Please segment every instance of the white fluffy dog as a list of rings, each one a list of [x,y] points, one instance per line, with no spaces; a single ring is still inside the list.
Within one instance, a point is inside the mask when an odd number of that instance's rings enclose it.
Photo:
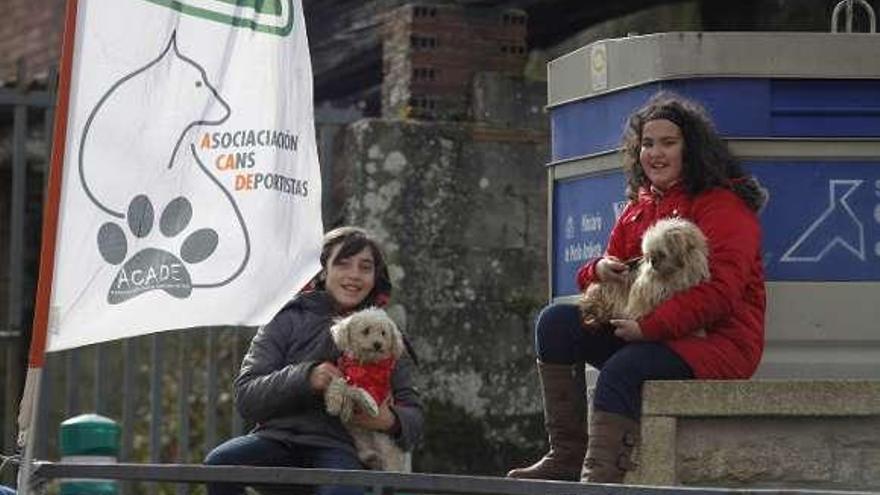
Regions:
[[[339,416],[352,435],[360,460],[371,469],[390,471],[403,471],[405,467],[405,454],[388,434],[359,427],[350,422],[354,411],[358,409],[373,416],[378,416],[380,404],[393,399],[390,380],[394,365],[404,350],[403,338],[397,326],[383,310],[376,308],[368,308],[352,314],[336,322],[330,329],[334,343],[342,353],[338,365],[346,378],[333,378],[324,395],[327,413]]]
[[[579,303],[584,324],[590,330],[602,328],[612,318],[636,319],[645,315],[674,294],[710,279],[708,262],[709,252],[707,241],[701,230],[690,221],[676,217],[659,220],[644,233],[641,245],[643,256],[639,259],[629,261],[630,269],[626,274],[624,283],[590,283]]]

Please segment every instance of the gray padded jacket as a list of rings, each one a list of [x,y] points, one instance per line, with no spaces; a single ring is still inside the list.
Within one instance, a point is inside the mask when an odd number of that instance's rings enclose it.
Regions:
[[[255,434],[287,443],[346,449],[354,453],[353,440],[339,419],[326,413],[323,398],[310,389],[309,375],[312,368],[324,361],[336,362],[340,354],[331,339],[329,327],[332,322],[333,306],[331,297],[326,292],[312,292],[299,295],[284,306],[270,323],[260,328],[251,342],[234,385],[236,407],[243,418],[256,423]],[[395,441],[405,450],[410,451],[421,440],[423,428],[423,411],[419,395],[413,384],[414,363],[406,353],[398,362],[392,374],[392,387],[394,399],[392,409],[399,419],[400,431]]]

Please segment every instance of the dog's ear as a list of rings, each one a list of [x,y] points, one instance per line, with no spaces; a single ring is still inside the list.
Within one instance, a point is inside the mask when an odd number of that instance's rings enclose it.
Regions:
[[[404,351],[405,347],[402,334],[394,322],[389,317],[388,322],[388,330],[391,335],[391,339],[392,344],[391,349],[392,354],[397,360],[401,357]]]
[[[697,250],[702,251],[706,251],[706,241],[705,236],[699,228],[699,227],[692,223],[687,223],[681,227],[679,233],[683,239],[684,245],[688,251]]]
[[[351,321],[351,317],[347,317],[340,319],[336,319],[330,329],[332,339],[339,350],[345,350],[350,349],[351,345],[350,331]]]
[[[670,254],[677,258],[681,257],[682,254],[688,252],[691,244],[688,232],[684,229],[678,226],[673,226],[666,235],[669,242]]]

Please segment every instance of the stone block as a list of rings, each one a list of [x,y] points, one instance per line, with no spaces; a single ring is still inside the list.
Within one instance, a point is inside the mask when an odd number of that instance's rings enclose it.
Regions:
[[[642,422],[641,429],[643,437],[651,439],[650,442],[642,442],[634,454],[634,461],[638,468],[627,474],[626,484],[645,484],[650,483],[658,485],[674,485],[676,481],[676,419],[669,417],[645,417]]]
[[[827,490],[878,490],[880,484],[880,381],[862,380],[804,380],[704,381],[646,382],[643,394],[642,442],[637,460],[639,468],[627,476],[628,483],[647,484],[763,488],[778,487]]]
[[[643,414],[650,415],[691,416],[750,416],[754,415],[805,416],[874,416],[880,414],[880,381],[874,380],[756,380],[694,381],[660,381],[645,383],[644,394]]]

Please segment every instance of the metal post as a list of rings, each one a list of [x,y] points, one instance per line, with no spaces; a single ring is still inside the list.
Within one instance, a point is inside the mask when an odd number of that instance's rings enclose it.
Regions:
[[[133,338],[128,338],[123,341],[123,353],[124,357],[123,361],[122,392],[122,426],[120,462],[130,462],[133,441],[135,402],[134,394],[135,390],[133,375],[133,371],[136,367],[135,342]]]
[[[56,366],[57,361],[53,360],[50,366],[50,360],[47,360],[43,368],[43,378],[38,397],[35,407],[37,408],[37,422],[34,426],[34,432],[36,445],[35,452],[35,457],[39,459],[46,459],[49,453],[48,451],[50,431],[55,431],[50,428],[50,415],[49,413],[52,409],[52,371]]]
[[[7,324],[5,329],[13,339],[7,349],[6,389],[15,404],[19,395],[22,365],[21,354],[16,348],[21,339],[23,290],[25,210],[26,206],[27,171],[26,154],[27,105],[23,97],[21,102],[15,105],[13,121],[13,151],[11,185],[9,251],[8,264],[9,282],[7,306]],[[23,96],[27,90],[27,71],[24,59],[18,59],[17,72],[19,91]],[[15,407],[9,407],[5,409],[4,419],[5,431],[15,432]],[[4,448],[6,452],[13,452],[16,444],[12,434],[4,437]]]
[[[852,32],[853,28],[853,21],[855,6],[857,5],[863,8],[867,14],[869,25],[868,32],[872,33],[876,32],[876,17],[872,6],[865,0],[841,0],[834,8],[832,13],[831,28],[831,32],[836,33],[838,32],[839,15],[842,9],[846,8],[845,17],[845,28],[847,33]]]
[[[848,33],[852,33],[854,8],[853,6],[854,0],[847,0],[846,9],[846,30]]]
[[[122,401],[122,418],[121,447],[119,460],[123,462],[131,462],[131,455],[133,443],[134,421],[134,416],[136,404],[135,389],[133,373],[136,366],[136,354],[135,349],[136,341],[132,338],[128,338],[123,341],[123,352],[124,356],[123,369]],[[133,489],[132,482],[126,481],[120,487],[123,494],[128,494],[133,493]]]
[[[135,342],[134,338],[127,338],[122,344],[122,354],[123,358],[122,371],[122,447],[119,453],[119,460],[123,462],[131,462],[131,451],[134,433],[134,413],[137,401],[137,391],[134,385],[134,370],[137,365],[136,361]]]
[[[94,394],[94,409],[96,413],[101,414],[105,412],[106,405],[103,394],[105,388],[105,377],[107,370],[105,346],[102,343],[95,345],[95,365]]]
[[[43,177],[43,195],[45,204],[46,192],[48,187],[49,169],[51,168],[52,140],[54,123],[55,107],[54,103],[55,101],[57,86],[57,68],[53,66],[49,70],[48,74],[47,87],[48,94],[51,104],[47,106],[44,116],[44,128],[46,147],[46,154],[45,156],[46,164]]]
[[[150,422],[150,462],[156,464],[160,463],[161,455],[162,396],[162,380],[163,372],[162,368],[163,342],[162,334],[155,334],[151,336],[151,396],[150,403],[151,407]],[[158,493],[158,486],[154,483],[150,483],[150,488],[146,491],[149,493]]]
[[[216,329],[210,328],[207,332],[207,347],[206,351],[207,365],[207,371],[206,389],[207,395],[205,415],[205,436],[206,450],[209,451],[216,446],[216,432],[217,416],[216,412],[217,398],[217,383],[216,348]]]
[[[80,413],[79,400],[79,373],[80,349],[74,349],[67,352],[65,380],[66,392],[66,417],[70,418]]]
[[[39,420],[36,430],[38,444],[37,445],[36,454],[38,458],[46,458],[49,454],[48,450],[50,434],[49,422],[51,417],[49,413],[52,409],[54,391],[52,387],[53,382],[50,371],[61,365],[58,359],[52,359],[51,368],[47,368],[46,374],[42,386],[38,405],[39,409]],[[49,70],[47,78],[47,90],[50,103],[45,109],[44,118],[45,166],[43,172],[43,202],[45,203],[51,159],[52,147],[52,137],[54,125],[55,101],[57,86],[57,67],[52,66]],[[55,13],[59,18],[60,25],[60,15],[63,5],[59,2],[56,6]],[[47,358],[46,365],[51,361]]]
[[[40,367],[29,367],[26,376],[24,390],[20,404],[20,415],[25,415],[30,419],[19,423],[19,433],[23,438],[18,443],[22,451],[17,476],[17,492],[22,495],[30,495],[33,490],[32,477],[35,443],[35,428],[37,423],[38,409],[38,399],[40,391],[40,386],[44,369]],[[25,426],[21,426],[24,422]]]
[[[324,184],[333,184],[333,172],[334,148],[336,136],[340,126],[322,122],[316,122],[315,125],[317,133],[318,148],[320,156],[321,170],[321,178]],[[332,208],[336,206],[332,204],[333,194],[322,194],[322,210],[325,215],[329,215]],[[320,114],[315,118],[321,118]]]
[[[187,341],[188,337],[186,332],[179,332],[179,369],[181,376],[179,388],[178,409],[179,430],[178,431],[178,463],[185,464],[189,462],[189,397],[192,379],[192,370],[189,359]],[[188,492],[188,484],[179,483],[176,488],[177,495],[186,495]]]
[[[18,363],[17,340],[10,338],[5,343],[5,369],[4,392],[4,412],[2,429],[3,433],[2,445],[5,453],[11,453],[15,451],[16,445],[15,434],[16,430],[14,414],[17,398],[16,373],[18,369]]]
[[[240,354],[240,345],[239,332],[237,331],[233,334],[232,365],[233,368],[232,373],[233,379],[237,374],[240,364],[241,357]],[[233,402],[231,406],[232,428],[232,435],[233,437],[241,435],[243,428],[243,422]]]
[[[876,16],[874,11],[870,4],[863,0],[860,0],[868,15],[869,21],[869,33],[876,33]]]

